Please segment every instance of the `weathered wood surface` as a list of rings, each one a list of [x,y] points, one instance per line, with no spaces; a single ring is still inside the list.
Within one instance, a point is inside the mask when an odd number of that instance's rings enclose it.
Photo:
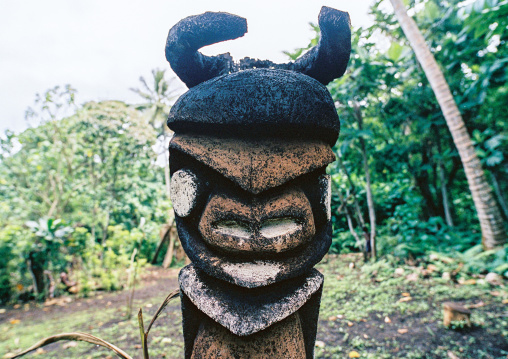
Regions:
[[[203,322],[200,327],[196,338],[191,359],[216,359],[221,358],[264,359],[286,358],[297,359],[305,359],[306,357],[303,335],[300,319],[298,313],[296,313],[258,333],[249,336],[241,337],[233,334],[223,327],[209,319]]]

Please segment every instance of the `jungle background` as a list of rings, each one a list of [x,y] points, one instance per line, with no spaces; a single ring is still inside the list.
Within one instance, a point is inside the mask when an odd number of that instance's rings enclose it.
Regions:
[[[352,55],[346,75],[328,85],[341,119],[341,134],[334,149],[338,160],[328,168],[333,183],[332,200],[333,241],[330,251],[318,268],[326,275],[316,353],[317,358],[507,358],[508,250],[506,238],[492,242],[483,236],[463,165],[436,97],[392,9],[375,2],[370,10],[376,21],[372,28],[352,28]],[[58,86],[38,95],[25,114],[30,127],[21,133],[5,132],[0,141],[0,354],[6,358],[46,336],[65,331],[83,331],[98,335],[132,353],[140,353],[135,313],[140,306],[151,315],[169,292],[177,287],[176,272],[187,262],[174,229],[165,145],[171,135],[164,123],[169,109],[179,94],[164,70],[154,69],[152,78],[140,78],[137,104],[114,101],[75,103],[76,90],[70,85]],[[508,82],[508,2],[495,0],[457,1],[407,0],[408,13],[416,22],[447,81],[480,160],[495,201],[495,208],[505,227],[508,217]],[[152,357],[182,358],[183,346],[179,305],[177,300],[169,305],[151,334]],[[35,353],[44,357],[107,357],[106,352],[81,343],[56,343]],[[450,300],[472,310],[472,327],[458,320],[446,328],[442,323],[442,304]],[[319,26],[311,25],[317,34],[307,48],[287,51],[288,58],[295,59],[319,41]],[[366,251],[371,241],[377,253]]]

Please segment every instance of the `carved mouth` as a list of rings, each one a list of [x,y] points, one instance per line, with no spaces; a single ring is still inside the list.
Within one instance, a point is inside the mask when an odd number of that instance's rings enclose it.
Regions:
[[[233,220],[228,220],[220,221],[212,225],[212,235],[216,241],[223,241],[219,246],[222,250],[233,252],[251,251],[278,253],[292,249],[299,244],[299,238],[304,228],[296,219],[287,217],[281,218],[272,218],[264,221],[258,226],[250,226],[242,222]]]
[[[267,220],[262,223],[259,232],[262,237],[267,238],[276,238],[282,236],[289,236],[295,234],[297,231],[302,230],[302,225],[298,223],[295,219],[287,217],[289,218],[276,218]]]
[[[241,222],[233,220],[225,220],[217,223],[213,225],[213,231],[217,232],[217,234],[227,236],[231,236],[235,237],[239,239],[247,239],[251,237],[253,233],[249,227],[245,224]]]
[[[213,195],[204,211],[199,225],[199,229],[204,241],[211,246],[223,252],[238,254],[245,254],[252,258],[260,254],[276,254],[293,250],[305,244],[315,233],[314,219],[309,201],[303,193],[297,190],[290,190],[275,197],[253,203],[246,203],[221,195]]]

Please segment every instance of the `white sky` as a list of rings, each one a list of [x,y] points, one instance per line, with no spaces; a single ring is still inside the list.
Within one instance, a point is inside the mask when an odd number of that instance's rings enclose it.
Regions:
[[[322,4],[349,12],[354,27],[369,26],[372,21],[367,14],[371,0],[319,0],[259,0],[255,1],[227,0],[190,0],[186,1],[162,0],[0,0],[0,133],[7,129],[20,131],[27,127],[23,116],[27,107],[33,104],[35,95],[57,85],[70,84],[78,90],[77,101],[81,103],[92,100],[116,99],[134,103],[141,101],[129,88],[140,87],[139,77],[144,76],[149,82],[152,68],[170,69],[164,57],[164,47],[168,30],[182,18],[208,11],[223,11],[246,17],[249,31],[243,38],[208,47],[201,51],[208,55],[230,52],[235,60],[246,56],[286,63],[287,59],[283,52],[306,46],[313,35],[308,22],[316,22]]]

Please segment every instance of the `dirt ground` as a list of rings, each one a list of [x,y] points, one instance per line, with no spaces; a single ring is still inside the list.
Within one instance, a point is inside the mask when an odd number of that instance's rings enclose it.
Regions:
[[[74,298],[68,297],[55,299],[54,304],[48,305],[33,302],[9,308],[4,314],[0,314],[0,325],[14,317],[22,322],[38,321],[44,318],[49,318],[57,316],[63,316],[74,313],[77,311],[92,311],[101,308],[115,308],[126,306],[130,294],[128,290],[119,292],[103,293],[97,293],[93,296],[89,298]],[[151,302],[154,298],[158,298],[171,291],[178,288],[178,282],[177,278],[179,270],[174,268],[166,270],[159,267],[150,267],[142,276],[139,281],[143,286],[134,290],[134,299],[138,302]],[[70,299],[70,303],[66,301]]]
[[[392,278],[384,280],[382,276],[366,275],[360,268],[348,269],[349,258],[344,257],[339,260],[330,258],[318,267],[327,279],[323,296],[316,348],[316,358],[446,358],[450,359],[463,358],[508,358],[508,317],[507,306],[502,302],[499,289],[463,288],[453,284],[439,285],[429,280],[415,283]],[[146,326],[167,294],[178,287],[177,280],[178,269],[164,270],[154,266],[148,270],[140,281],[142,285],[135,290],[132,318],[128,319],[126,313],[126,304],[130,292],[98,293],[89,298],[61,298],[48,305],[29,303],[16,307],[5,308],[0,318],[0,358],[8,358],[10,354],[27,347],[43,337],[65,331],[84,331],[100,337],[120,347],[135,358],[142,358],[136,315],[138,308],[142,307]],[[179,299],[173,299],[150,333],[149,346],[152,358],[183,358],[183,339],[181,331],[181,316]],[[98,348],[86,343],[69,343],[59,342],[48,346],[34,355],[45,358],[113,358],[105,349]],[[473,314],[473,326],[469,328],[456,322],[452,328],[442,326],[441,303],[450,297],[456,302],[475,307]],[[399,299],[401,290],[411,292],[412,300],[405,303]]]

